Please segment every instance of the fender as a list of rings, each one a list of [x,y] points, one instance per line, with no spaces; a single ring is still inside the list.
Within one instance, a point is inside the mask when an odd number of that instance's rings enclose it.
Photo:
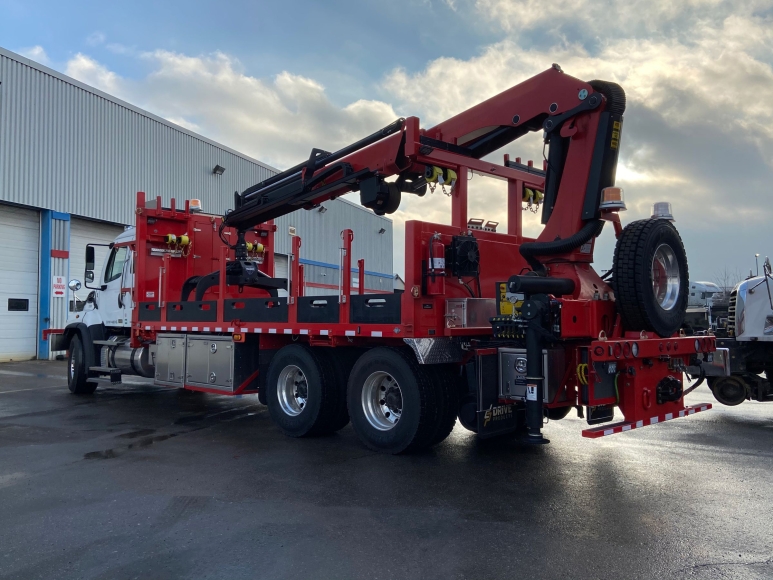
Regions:
[[[69,350],[70,344],[74,336],[78,335],[83,343],[86,359],[85,363],[86,368],[93,366],[97,366],[99,355],[99,347],[93,344],[93,340],[104,340],[106,332],[103,324],[98,324],[90,326],[86,326],[83,322],[75,322],[67,325],[63,334],[59,336],[55,345],[58,350]]]

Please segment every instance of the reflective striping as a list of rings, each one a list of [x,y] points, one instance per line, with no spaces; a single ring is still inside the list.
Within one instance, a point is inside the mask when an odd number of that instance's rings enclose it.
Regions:
[[[164,331],[168,330],[167,329],[167,327],[165,326],[161,326],[161,330]]]
[[[582,435],[587,438],[596,438],[632,430],[638,428],[649,425],[653,425],[671,419],[693,414],[713,408],[711,404],[704,404],[698,407],[688,407],[676,414],[678,417],[673,413],[664,414],[663,416],[653,417],[648,420],[640,420],[635,423],[620,423],[610,426],[599,427],[583,430]]]
[[[204,326],[203,331],[208,332],[210,331],[210,327],[205,327]]]
[[[307,329],[301,329],[300,332],[301,335],[307,335],[309,334],[309,330]]]
[[[268,333],[269,332],[271,334],[275,334],[277,333],[277,329],[269,329]]]
[[[345,336],[355,336],[355,331],[351,330],[347,330],[346,332],[345,330]]]
[[[227,332],[234,332],[235,329],[233,327],[229,327],[227,330]]]
[[[248,328],[242,328],[241,327],[240,332],[245,333],[249,332]]]
[[[329,331],[327,330],[321,330],[320,333],[320,335],[327,336],[329,333]]]
[[[173,326],[169,329],[172,331],[176,331],[177,329],[177,327]]]
[[[187,332],[187,327],[181,327],[181,331],[185,332],[186,330]]]
[[[255,333],[262,333],[262,328],[256,328],[252,331]]]
[[[150,331],[151,329],[151,327],[150,326],[146,326],[145,329],[145,330]]]
[[[215,327],[215,332],[222,332],[222,327]]]
[[[382,337],[382,332],[380,331],[372,331],[371,334],[372,337]]]
[[[285,334],[292,334],[292,329],[287,328],[289,329],[284,329],[283,332]]]
[[[193,332],[197,332],[199,330],[198,327],[192,327],[192,330]]]

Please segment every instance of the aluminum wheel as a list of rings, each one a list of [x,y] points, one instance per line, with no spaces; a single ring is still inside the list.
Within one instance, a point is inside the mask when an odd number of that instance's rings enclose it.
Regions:
[[[665,310],[670,310],[674,308],[678,301],[680,290],[680,275],[679,266],[675,255],[671,247],[666,244],[661,244],[656,250],[653,257],[651,271],[652,281],[655,298],[660,307]]]
[[[371,374],[366,380],[362,392],[361,401],[364,414],[369,423],[375,428],[382,431],[388,431],[394,428],[399,421],[402,413],[402,393],[396,380],[388,373],[379,371]]]
[[[283,369],[278,378],[277,383],[277,392],[279,405],[284,413],[290,416],[296,416],[300,414],[307,405],[308,391],[308,387],[307,380],[303,372],[299,367],[293,365],[289,365]]]

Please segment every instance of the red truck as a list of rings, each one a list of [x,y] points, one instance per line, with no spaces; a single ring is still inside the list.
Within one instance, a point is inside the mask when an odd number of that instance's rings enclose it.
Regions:
[[[365,446],[388,454],[414,451],[444,441],[457,421],[483,438],[517,431],[530,443],[547,443],[542,433],[545,418],[562,419],[574,408],[587,418],[586,438],[608,435],[707,410],[712,405],[684,406],[683,371],[699,373],[701,366],[722,364],[713,336],[691,337],[680,331],[688,301],[688,271],[684,246],[672,222],[658,215],[622,226],[618,213],[626,207],[615,180],[626,95],[616,83],[575,79],[555,66],[431,128],[422,129],[418,117],[404,118],[335,153],[314,149],[307,160],[235,195],[234,209],[223,216],[203,214],[191,202],[166,208],[138,192],[135,227],[117,238],[101,271],[94,274],[93,248],[87,248],[86,282],[94,289],[85,306],[63,329],[47,331],[55,350],[68,350],[68,383],[73,394],[92,394],[100,383],[119,384],[122,373],[152,377],[156,384],[226,395],[257,393],[280,429],[292,437],[335,432],[350,422]],[[274,278],[274,219],[357,190],[362,204],[380,215],[396,212],[403,194],[423,197],[437,186],[451,193],[451,224],[407,221],[404,294],[362,294],[353,291],[351,249],[356,242],[350,230],[330,233],[330,242],[341,249],[339,292],[326,296],[304,296],[301,238],[294,237],[289,279]],[[471,173],[507,181],[507,231],[468,216],[468,178]],[[504,157],[502,164],[487,159],[493,152],[533,130],[543,132],[547,157],[541,167]],[[618,236],[611,276],[604,279],[592,269],[594,241],[608,222]],[[541,207],[544,229],[536,240],[522,235],[522,213],[526,206]],[[612,424],[615,407],[624,421]]]

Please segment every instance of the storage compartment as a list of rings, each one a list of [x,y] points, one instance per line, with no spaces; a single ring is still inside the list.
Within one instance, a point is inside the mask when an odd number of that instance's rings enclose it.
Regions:
[[[298,322],[313,323],[338,323],[340,310],[339,299],[337,295],[333,296],[310,296],[297,298],[297,316]]]
[[[501,398],[526,401],[526,389],[527,357],[525,348],[499,348],[499,390]],[[563,349],[543,349],[544,403],[552,403],[561,387],[565,368],[565,353]]]
[[[164,385],[177,386],[183,386],[186,355],[186,336],[181,334],[159,334],[157,338],[157,347],[155,361],[155,383]]]
[[[232,392],[244,386],[243,391],[253,391],[257,389],[258,367],[258,338],[254,335],[249,335],[244,343],[234,343],[231,336],[204,335],[196,336],[189,335],[187,343],[186,372],[186,385],[222,390]]]
[[[169,302],[167,305],[167,321],[172,322],[213,322],[217,321],[217,301],[186,301],[184,302]]]
[[[491,328],[490,319],[496,316],[496,300],[485,298],[462,298],[460,299],[450,299],[446,300],[446,326],[449,328]]]
[[[233,376],[234,344],[231,337],[213,336],[189,336],[187,344],[186,384],[196,386],[229,390],[233,390],[234,374]]]
[[[401,294],[372,294],[368,295],[354,295],[350,296],[351,303],[350,318],[350,323],[381,324],[400,324],[401,320]]]
[[[257,298],[229,299],[224,302],[224,319],[229,321],[236,320],[243,322],[288,322],[288,306],[286,297],[280,297],[278,298]]]

